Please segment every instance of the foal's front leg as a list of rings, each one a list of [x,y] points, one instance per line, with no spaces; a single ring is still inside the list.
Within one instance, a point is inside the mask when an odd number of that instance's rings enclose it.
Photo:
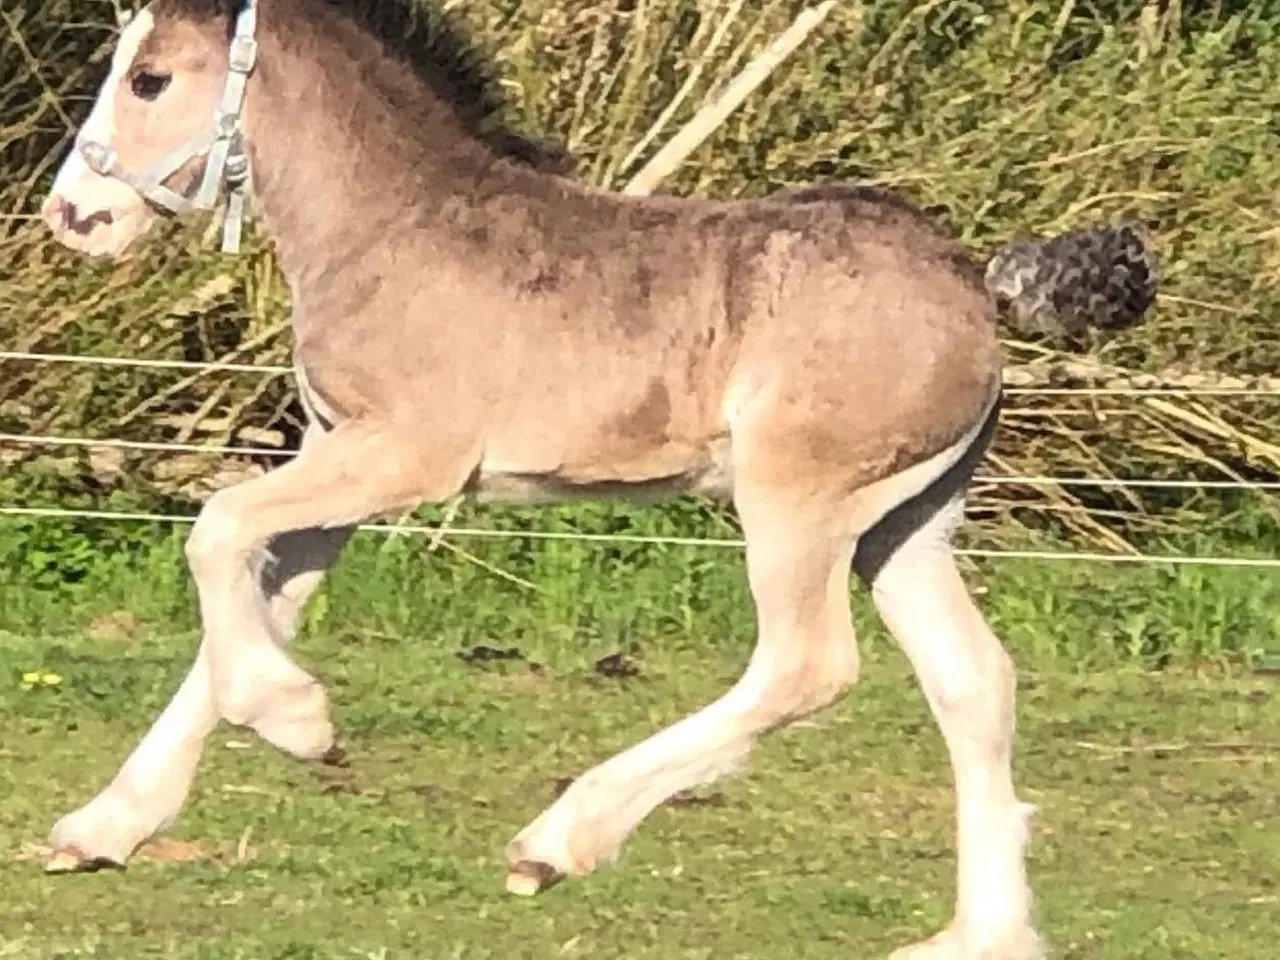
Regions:
[[[47,867],[54,871],[81,869],[103,863],[123,864],[141,843],[172,824],[180,813],[201,755],[204,741],[219,720],[213,702],[206,648],[202,644],[192,667],[173,698],[107,786],[87,804],[63,818],[54,826],[50,840],[55,852]],[[291,639],[300,611],[348,540],[352,527],[329,530],[310,529],[276,537],[269,549],[270,559],[259,586],[271,611],[275,634],[283,640]]]
[[[203,510],[187,546],[204,616],[204,635],[196,660],[175,697],[106,791],[54,827],[55,868],[69,869],[105,861],[123,863],[137,845],[175,818],[186,794],[205,738],[220,718],[249,722],[287,750],[311,756],[323,754],[333,740],[323,691],[282,652],[303,601],[341,549],[353,524],[367,516],[406,505],[414,486],[404,453],[382,433],[364,426],[344,425],[327,434],[309,433],[297,459],[265,476],[215,494]],[[278,564],[269,562],[274,551],[280,551]]]
[[[206,504],[187,543],[187,557],[197,587],[204,629],[203,655],[207,657],[211,694],[218,715],[234,724],[248,726],[273,745],[298,757],[321,757],[334,743],[328,701],[322,686],[288,657],[261,591],[257,589],[267,545],[279,534],[298,529],[344,527],[376,515],[412,508],[425,500],[440,500],[460,490],[476,460],[457,455],[458,445],[437,445],[428,455],[414,440],[375,424],[348,421],[320,438],[288,465],[247,483],[221,491]]]

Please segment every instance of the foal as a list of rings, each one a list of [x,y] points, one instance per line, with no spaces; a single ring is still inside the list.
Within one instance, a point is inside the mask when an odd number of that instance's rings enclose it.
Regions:
[[[136,846],[177,818],[207,734],[223,718],[302,758],[321,758],[335,743],[325,691],[285,653],[300,609],[359,521],[463,493],[512,500],[696,492],[729,497],[742,520],[759,640],[744,676],[720,700],[589,771],[508,845],[509,889],[527,893],[611,859],[644,816],[671,795],[733,770],[765,732],[829,703],[856,681],[859,660],[848,607],[850,567],[870,586],[878,610],[910,659],[947,742],[957,793],[958,894],[954,923],[929,941],[897,951],[897,958],[1023,960],[1040,955],[1024,868],[1026,815],[1011,780],[1015,671],[962,584],[950,546],[967,485],[994,429],[1000,396],[999,311],[1042,329],[1124,325],[1141,316],[1155,291],[1147,250],[1131,229],[1106,227],[1004,248],[983,267],[909,204],[887,192],[831,184],[752,201],[627,197],[595,191],[560,175],[552,154],[493,122],[498,102],[486,71],[453,28],[422,25],[396,0],[156,0],[125,28],[95,105],[55,182],[43,216],[63,244],[92,255],[121,256],[163,208],[180,213],[249,186],[292,293],[296,382],[312,423],[297,458],[267,475],[216,493],[204,507],[186,546],[205,629],[194,664],[174,698],[102,794],[54,826],[55,867],[126,861]]]

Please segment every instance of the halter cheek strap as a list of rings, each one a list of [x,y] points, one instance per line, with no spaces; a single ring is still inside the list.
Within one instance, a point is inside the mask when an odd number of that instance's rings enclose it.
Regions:
[[[229,50],[229,73],[209,131],[188,139],[141,172],[134,172],[120,166],[117,152],[109,146],[90,140],[78,139],[76,147],[86,165],[96,174],[123,182],[148,201],[178,215],[215,208],[222,187],[227,187],[226,212],[223,225],[222,249],[225,254],[239,252],[250,172],[244,145],[241,121],[248,78],[256,64],[258,49],[256,38],[257,0],[242,0]],[[201,156],[207,156],[203,177],[195,197],[188,197],[164,185],[185,163]]]

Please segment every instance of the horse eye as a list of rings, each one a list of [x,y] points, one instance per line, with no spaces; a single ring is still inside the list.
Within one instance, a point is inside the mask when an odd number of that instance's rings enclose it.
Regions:
[[[171,76],[141,71],[132,75],[130,83],[132,92],[137,97],[145,101],[155,100],[167,87],[171,80]]]

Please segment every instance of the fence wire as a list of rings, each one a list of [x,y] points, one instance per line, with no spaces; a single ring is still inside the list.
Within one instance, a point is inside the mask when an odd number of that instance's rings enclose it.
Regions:
[[[378,523],[357,525],[357,530],[388,535],[409,534],[437,538],[508,539],[701,548],[740,549],[745,548],[745,541],[739,538],[701,538],[657,535],[595,534],[570,531],[520,531],[435,525]],[[1280,568],[1280,558],[1220,557],[1173,554],[1113,554],[1098,552],[1083,552],[963,548],[956,550],[957,555],[980,559],[1095,562],[1131,564],[1257,568]],[[197,520],[197,516],[47,507],[0,506],[0,516],[35,518],[78,519],[114,522],[140,522],[190,526]]]
[[[195,361],[46,353],[19,351],[0,351],[0,360],[31,362],[213,373],[239,373],[275,376],[292,374],[294,368],[284,365]],[[1280,398],[1280,386],[1265,386],[1171,387],[1101,386],[1076,387],[1006,386],[1003,392],[1007,395],[1101,397],[1205,397]]]
[[[20,446],[56,446],[93,449],[114,449],[127,451],[185,453],[225,456],[246,456],[276,458],[291,458],[297,455],[297,450],[276,447],[247,447],[231,445],[197,444],[163,441],[139,441],[124,439],[71,437],[59,435],[41,435],[0,433],[0,444],[7,443]],[[1280,491],[1280,481],[1192,480],[1149,478],[1069,477],[1031,475],[991,475],[977,474],[973,483],[996,486],[1083,487],[1125,489],[1208,489],[1218,490]]]
[[[511,539],[702,548],[744,548],[742,539],[620,534],[595,534],[567,531],[513,531],[466,527],[379,523],[359,525],[357,529],[367,532],[465,538]],[[1237,557],[972,548],[957,550],[958,555],[983,559],[1280,569],[1280,558]],[[51,446],[148,452],[279,458],[293,458],[297,451],[280,448],[78,437],[2,433],[0,442],[20,446]],[[976,475],[974,483],[987,485],[1129,489],[1180,489],[1280,491],[1280,481],[1198,480],[1139,478]],[[274,376],[291,375],[292,367],[266,364],[210,362],[11,351],[0,351],[0,359],[24,362],[211,373],[238,373]],[[1280,387],[1257,387],[1006,387],[1005,393],[1017,395],[1099,397],[1203,397],[1280,398]],[[194,524],[196,516],[10,504],[0,506],[0,517],[155,523],[173,525]]]

